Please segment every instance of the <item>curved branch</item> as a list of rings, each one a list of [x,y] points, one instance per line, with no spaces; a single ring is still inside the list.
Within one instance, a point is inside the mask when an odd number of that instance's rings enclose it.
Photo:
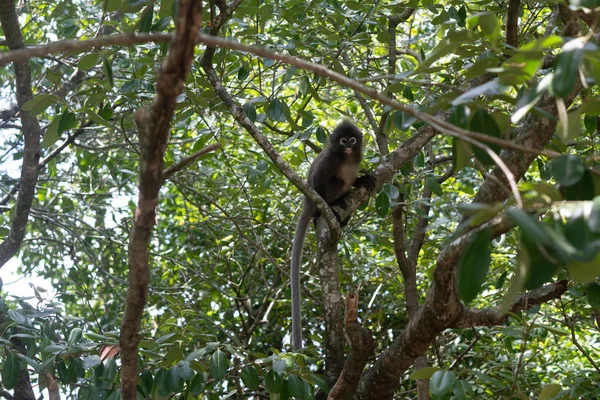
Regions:
[[[313,72],[317,75],[328,78],[342,85],[355,90],[369,97],[430,125],[438,131],[462,139],[470,138],[479,142],[495,144],[502,147],[517,150],[527,154],[544,155],[548,157],[558,157],[560,153],[547,150],[532,149],[510,141],[479,133],[458,127],[448,122],[394,100],[381,93],[376,89],[365,86],[355,80],[331,70],[323,66],[295,57],[282,55],[266,49],[244,44],[214,36],[199,34],[197,39],[209,46],[216,46],[239,51],[247,52],[286,63]],[[71,50],[82,50],[114,44],[121,44],[142,43],[156,41],[168,41],[172,36],[168,34],[154,34],[109,36],[87,41],[74,41],[66,40],[55,42],[39,48],[12,51],[0,56],[0,66],[12,61],[21,61],[32,57],[41,56],[54,52]]]

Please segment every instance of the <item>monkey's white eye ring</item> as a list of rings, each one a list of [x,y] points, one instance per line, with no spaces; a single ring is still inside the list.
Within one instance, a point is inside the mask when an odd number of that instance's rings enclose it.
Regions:
[[[340,142],[343,146],[344,145],[347,143],[347,139],[346,138],[342,138],[341,140],[340,138]]]
[[[351,144],[355,144],[356,142],[356,138],[353,137],[349,139],[349,140]]]

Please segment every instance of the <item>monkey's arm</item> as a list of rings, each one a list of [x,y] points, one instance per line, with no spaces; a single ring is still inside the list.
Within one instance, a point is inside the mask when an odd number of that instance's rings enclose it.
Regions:
[[[355,181],[354,186],[360,188],[365,188],[368,190],[372,190],[375,188],[376,182],[375,178],[371,175],[370,174],[366,174],[361,176]]]

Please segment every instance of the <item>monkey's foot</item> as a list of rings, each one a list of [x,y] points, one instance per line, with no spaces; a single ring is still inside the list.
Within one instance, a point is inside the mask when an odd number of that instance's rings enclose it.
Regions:
[[[342,207],[340,208],[345,209],[347,208],[347,204],[346,197],[345,195],[333,201],[330,205],[330,207],[337,206]],[[335,214],[335,211],[334,212]]]
[[[375,187],[376,182],[375,178],[371,175],[363,175],[357,179],[354,185],[355,186],[361,188],[365,188],[370,191],[374,189]]]

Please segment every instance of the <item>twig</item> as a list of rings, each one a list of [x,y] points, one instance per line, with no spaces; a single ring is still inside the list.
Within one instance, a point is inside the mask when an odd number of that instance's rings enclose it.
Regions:
[[[162,175],[163,180],[167,180],[175,173],[185,168],[197,159],[204,155],[221,148],[221,143],[216,143],[202,149],[198,151],[178,162],[163,170]]]

